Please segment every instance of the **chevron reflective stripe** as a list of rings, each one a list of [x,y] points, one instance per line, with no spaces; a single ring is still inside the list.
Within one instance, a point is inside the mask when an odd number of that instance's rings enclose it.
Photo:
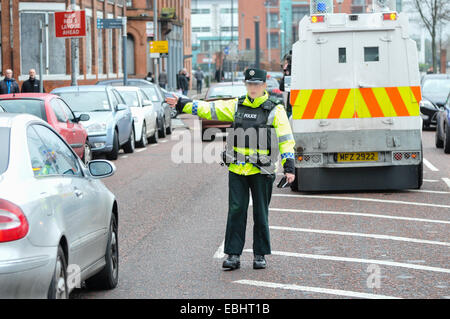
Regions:
[[[291,102],[293,109],[293,119],[324,119],[357,118],[395,117],[404,116],[420,116],[419,102],[421,101],[421,90],[419,86],[413,86],[411,87],[387,87],[369,88],[335,89],[299,90],[291,90]]]
[[[218,118],[216,112],[215,104],[216,103],[212,102],[211,101],[210,106],[211,120],[218,120]]]

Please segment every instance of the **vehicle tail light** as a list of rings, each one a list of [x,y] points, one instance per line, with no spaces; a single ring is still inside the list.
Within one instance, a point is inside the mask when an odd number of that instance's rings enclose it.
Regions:
[[[6,242],[18,240],[26,236],[29,229],[29,225],[27,220],[22,210],[16,205],[6,200],[0,199],[0,242]]]
[[[397,20],[397,14],[395,13],[386,13],[384,14],[383,15],[383,20],[386,21],[390,20],[391,21]]]
[[[298,161],[302,161],[303,160],[303,156],[298,156]]]
[[[319,23],[324,22],[325,18],[324,20],[325,17],[322,15],[315,15],[311,17],[311,22],[314,23]]]

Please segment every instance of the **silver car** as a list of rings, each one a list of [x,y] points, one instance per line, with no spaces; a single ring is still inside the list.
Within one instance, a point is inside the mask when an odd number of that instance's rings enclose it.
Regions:
[[[45,122],[31,115],[23,114],[0,113],[0,197],[0,298],[68,298],[71,291],[85,281],[87,286],[103,289],[111,289],[117,286],[118,278],[118,210],[115,196],[97,179],[114,175],[115,169],[113,164],[105,160],[90,161],[87,168],[79,159],[67,143]]]

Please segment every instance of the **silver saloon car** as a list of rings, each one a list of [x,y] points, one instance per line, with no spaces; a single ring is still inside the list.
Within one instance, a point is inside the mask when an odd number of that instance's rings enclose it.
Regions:
[[[87,286],[103,289],[111,289],[117,286],[118,278],[118,209],[115,197],[98,179],[114,175],[115,169],[113,164],[104,160],[91,161],[86,167],[65,141],[45,122],[31,115],[21,114],[0,113],[0,197],[0,298],[68,298],[71,291],[85,282]]]

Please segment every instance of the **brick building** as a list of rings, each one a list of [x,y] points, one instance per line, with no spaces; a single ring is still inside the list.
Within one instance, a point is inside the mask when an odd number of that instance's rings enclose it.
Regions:
[[[93,84],[102,79],[123,78],[122,37],[122,29],[97,29],[97,18],[128,18],[127,29],[127,72],[130,77],[143,77],[154,68],[149,55],[148,40],[153,39],[147,35],[147,23],[153,21],[153,0],[76,0],[76,5],[82,10],[86,11],[87,36],[79,39],[79,85]],[[28,72],[31,67],[39,71],[39,22],[47,19],[46,38],[44,46],[44,87],[46,92],[50,92],[53,88],[71,85],[71,50],[70,39],[55,38],[54,12],[67,10],[70,0],[2,0],[0,8],[0,32],[1,36],[0,71],[11,68],[19,85],[28,78]],[[169,87],[176,87],[176,72],[185,67],[191,73],[190,46],[190,0],[158,0],[160,22],[159,20],[160,39],[169,41],[169,57],[162,60],[161,67],[167,71],[169,78]],[[174,15],[163,14],[173,8]]]

